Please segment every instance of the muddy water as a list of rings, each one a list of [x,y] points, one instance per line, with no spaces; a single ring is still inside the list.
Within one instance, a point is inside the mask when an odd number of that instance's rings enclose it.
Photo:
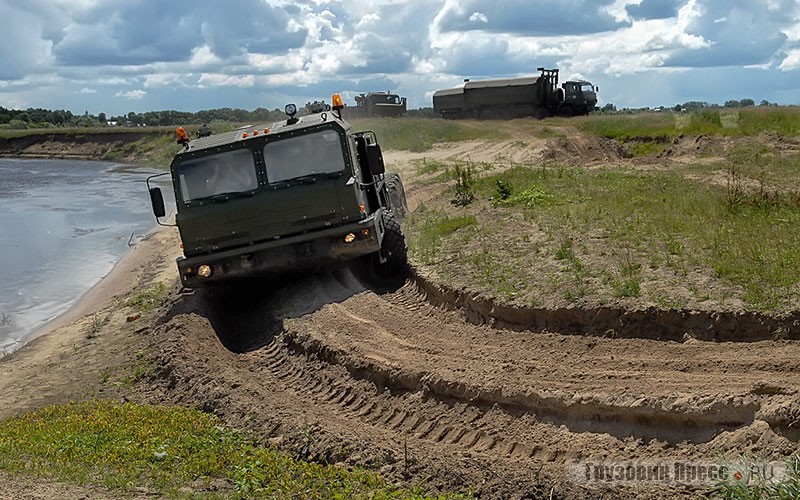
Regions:
[[[109,163],[61,160],[21,160],[0,158],[0,307],[0,354],[20,347],[36,328],[65,311],[106,274],[135,241],[155,226],[144,181],[152,170]]]

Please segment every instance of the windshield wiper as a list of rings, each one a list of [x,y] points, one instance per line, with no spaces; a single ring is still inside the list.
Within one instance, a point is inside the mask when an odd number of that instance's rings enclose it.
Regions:
[[[311,183],[315,183],[318,179],[323,178],[336,178],[342,175],[341,171],[337,172],[319,173],[313,173],[297,177],[291,179],[287,179],[286,182]]]
[[[193,201],[226,201],[235,198],[242,198],[251,197],[255,195],[255,190],[250,191],[238,192],[226,192],[220,193],[213,195],[194,199]]]

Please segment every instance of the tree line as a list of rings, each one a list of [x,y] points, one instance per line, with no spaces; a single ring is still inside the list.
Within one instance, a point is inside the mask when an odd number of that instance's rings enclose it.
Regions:
[[[277,121],[285,117],[284,111],[278,109],[270,110],[261,107],[251,111],[241,109],[225,108],[188,112],[170,110],[160,111],[151,111],[140,113],[130,112],[124,115],[108,116],[103,112],[93,115],[87,111],[82,115],[76,115],[68,110],[51,110],[39,108],[29,108],[25,110],[6,109],[0,105],[0,128],[17,129],[61,127],[147,126],[173,126],[190,124],[209,123],[216,121],[240,123],[249,122],[260,123]]]
[[[688,101],[684,103],[675,105],[671,107],[641,108],[632,109],[628,108],[624,108],[619,111],[613,103],[607,103],[597,109],[603,114],[624,113],[632,113],[644,111],[661,110],[669,110],[677,112],[688,111],[693,111],[705,109],[736,108],[741,108],[756,107],[755,100],[746,98],[739,100],[727,100],[723,105],[711,103],[704,101]],[[778,103],[772,103],[767,100],[761,100],[757,107],[778,106]]]

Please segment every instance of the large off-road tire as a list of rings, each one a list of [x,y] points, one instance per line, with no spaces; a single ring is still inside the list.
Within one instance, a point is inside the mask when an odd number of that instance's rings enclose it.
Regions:
[[[391,279],[403,276],[407,268],[407,248],[404,234],[401,229],[400,224],[391,213],[384,213],[384,222],[385,230],[380,250],[372,257],[372,273],[375,278],[382,279]]]
[[[400,176],[396,173],[386,173],[385,180],[392,212],[394,216],[398,221],[402,221],[406,216],[408,212],[408,207],[404,188]]]
[[[552,116],[552,115],[549,109],[543,107],[539,107],[534,110],[534,115],[533,113],[534,118],[538,120],[542,120]]]
[[[572,117],[576,115],[575,110],[572,105],[568,104],[562,104],[560,108],[559,109],[559,116],[562,117]]]

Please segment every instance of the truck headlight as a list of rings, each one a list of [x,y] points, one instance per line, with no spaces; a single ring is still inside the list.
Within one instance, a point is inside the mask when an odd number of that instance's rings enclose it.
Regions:
[[[197,270],[197,275],[203,278],[207,278],[211,276],[212,272],[212,268],[208,265],[203,264],[205,265],[200,265]]]
[[[344,238],[345,243],[351,243],[356,240],[356,235],[353,233],[348,233]]]

